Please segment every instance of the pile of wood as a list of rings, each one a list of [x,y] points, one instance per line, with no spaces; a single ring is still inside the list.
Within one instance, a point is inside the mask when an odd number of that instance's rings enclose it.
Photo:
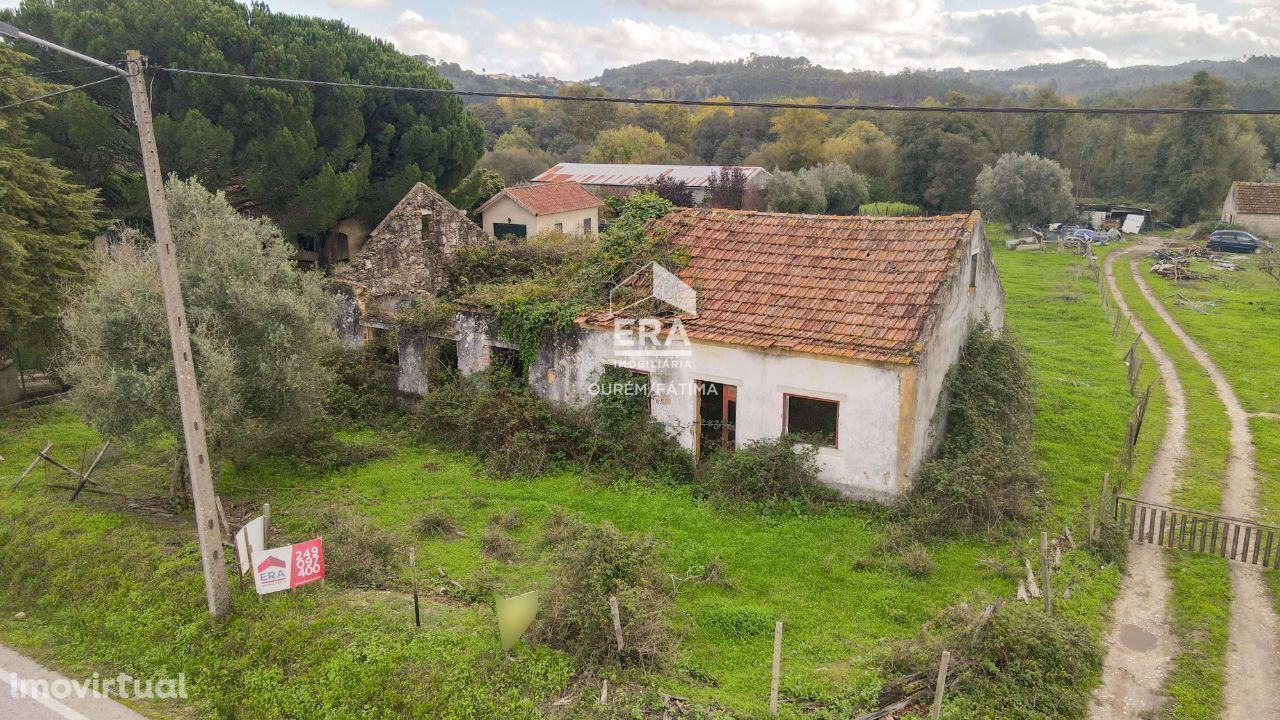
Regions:
[[[1164,248],[1156,250],[1152,255],[1156,261],[1150,271],[1171,280],[1196,280],[1211,279],[1210,275],[1190,269],[1190,262],[1193,258],[1210,260],[1217,259],[1218,255],[1210,252],[1199,246],[1189,246],[1178,248]]]

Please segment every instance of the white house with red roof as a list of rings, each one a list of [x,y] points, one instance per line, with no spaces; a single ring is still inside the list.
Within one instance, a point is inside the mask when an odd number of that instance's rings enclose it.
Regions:
[[[481,205],[476,211],[482,216],[482,227],[487,234],[495,238],[512,236],[521,238],[552,230],[569,234],[593,234],[598,232],[600,200],[576,182],[559,182],[548,184],[511,187],[503,190]]]

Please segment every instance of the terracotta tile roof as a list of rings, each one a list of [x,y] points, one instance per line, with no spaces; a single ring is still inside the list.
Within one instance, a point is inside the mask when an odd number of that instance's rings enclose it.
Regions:
[[[501,197],[509,197],[530,212],[538,216],[596,207],[602,204],[600,200],[576,182],[561,182],[549,184],[521,186],[507,188],[483,204],[477,211],[482,212]]]
[[[1280,214],[1280,183],[1235,182],[1233,186],[1235,200],[1236,212],[1243,214]]]
[[[690,339],[845,357],[866,361],[905,364],[914,362],[920,350],[917,346],[949,271],[961,262],[980,216],[976,213],[923,218],[885,218],[801,215],[692,208],[679,208],[650,225],[665,230],[668,241],[689,251],[689,263],[675,273],[697,291],[697,317],[681,316]],[[604,310],[590,313],[579,319],[585,324],[610,326],[614,315]]]

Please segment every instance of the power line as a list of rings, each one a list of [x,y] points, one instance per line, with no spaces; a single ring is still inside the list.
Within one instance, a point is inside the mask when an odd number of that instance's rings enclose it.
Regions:
[[[111,80],[117,79],[118,76],[112,75],[85,84],[56,91],[0,106],[0,110],[5,110],[49,98],[79,90]]]
[[[100,66],[88,65],[84,65],[71,68],[62,69],[30,73],[20,73],[4,76],[0,76],[0,80],[9,80],[18,79],[26,77],[40,77],[87,69],[95,69]]]
[[[802,103],[779,101],[696,100],[559,95],[412,87],[332,81],[271,77],[167,67],[152,64],[151,69],[172,73],[252,81],[373,90],[414,92],[422,94],[557,101],[734,108],[739,107],[778,109],[851,110],[874,111],[965,113],[1140,115],[1280,115],[1280,109],[1188,108],[1042,107],[1012,106],[1001,107],[979,106],[912,105],[908,106],[855,103]]]

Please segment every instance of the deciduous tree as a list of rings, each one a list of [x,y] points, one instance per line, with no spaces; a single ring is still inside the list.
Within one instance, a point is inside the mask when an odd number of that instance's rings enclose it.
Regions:
[[[660,163],[667,158],[667,146],[662,136],[656,132],[635,126],[623,126],[599,133],[585,158],[585,162],[608,163],[638,163],[643,164]]]

